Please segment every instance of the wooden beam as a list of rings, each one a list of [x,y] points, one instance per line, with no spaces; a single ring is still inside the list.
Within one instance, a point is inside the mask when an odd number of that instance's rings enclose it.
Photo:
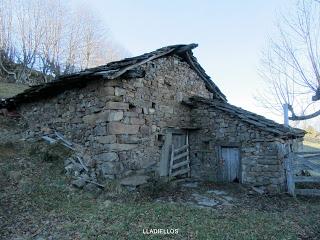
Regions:
[[[188,156],[189,153],[187,152],[189,151],[185,152],[173,157],[173,161],[175,161],[184,157]]]
[[[191,162],[189,160],[185,160],[187,161],[180,162],[176,164],[175,163],[172,167],[172,169],[176,169],[183,166],[187,165]]]
[[[183,146],[174,150],[174,153],[177,153],[181,151],[185,150],[190,146],[187,144]]]
[[[310,196],[320,196],[320,189],[296,189],[295,191],[297,195]]]
[[[184,174],[189,173],[190,169],[191,168],[186,168],[181,170],[180,170],[172,173],[171,175],[172,177]]]

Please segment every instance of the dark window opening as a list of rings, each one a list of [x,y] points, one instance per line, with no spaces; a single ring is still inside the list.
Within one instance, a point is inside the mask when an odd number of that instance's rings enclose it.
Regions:
[[[163,142],[164,140],[164,135],[160,134],[157,136],[157,140],[160,142]]]

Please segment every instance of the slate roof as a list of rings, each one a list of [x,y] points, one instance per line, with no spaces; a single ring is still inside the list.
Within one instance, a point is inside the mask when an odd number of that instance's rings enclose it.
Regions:
[[[283,138],[299,138],[304,136],[306,132],[304,130],[296,128],[288,127],[266,118],[262,116],[243,109],[230,104],[226,102],[213,99],[208,99],[198,96],[194,96],[183,102],[190,106],[196,107],[198,103],[204,104],[215,109],[218,109],[227,113],[235,116],[239,118],[244,122],[248,123],[264,131],[270,132],[274,134]]]
[[[192,44],[186,45],[183,44],[179,45],[174,45],[161,48],[155,51],[138,56],[124,59],[119,61],[111,62],[105,65],[89,69],[73,74],[60,76],[58,79],[52,82],[34,86],[19,94],[11,98],[6,99],[0,102],[0,108],[8,108],[21,104],[19,103],[36,101],[40,99],[54,96],[62,92],[67,90],[86,86],[90,80],[103,79],[115,79],[121,76],[125,77],[127,75],[133,77],[136,75],[141,75],[137,69],[141,65],[158,58],[165,57],[171,55],[176,55],[180,57],[190,65],[190,66],[199,76],[205,83],[209,91],[213,93],[214,97],[223,101],[227,101],[225,96],[206,73],[197,61],[197,60],[193,55],[192,50],[198,46],[197,44]]]

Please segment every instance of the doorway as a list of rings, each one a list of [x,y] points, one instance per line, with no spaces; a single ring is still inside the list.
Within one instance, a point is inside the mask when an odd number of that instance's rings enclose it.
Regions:
[[[237,147],[221,147],[221,167],[219,173],[220,171],[220,180],[223,182],[240,182],[240,149]]]
[[[170,176],[175,177],[179,175],[190,174],[189,157],[189,153],[188,134],[187,130],[177,129],[167,129],[167,132],[165,136],[165,141],[162,149],[160,165],[160,176]]]

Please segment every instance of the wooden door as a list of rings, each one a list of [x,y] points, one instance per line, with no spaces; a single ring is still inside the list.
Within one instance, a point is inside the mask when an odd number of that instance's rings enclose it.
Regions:
[[[227,182],[240,182],[240,153],[239,148],[235,147],[222,147],[221,150],[222,159],[222,163],[223,165],[221,169],[222,171],[222,181]]]

